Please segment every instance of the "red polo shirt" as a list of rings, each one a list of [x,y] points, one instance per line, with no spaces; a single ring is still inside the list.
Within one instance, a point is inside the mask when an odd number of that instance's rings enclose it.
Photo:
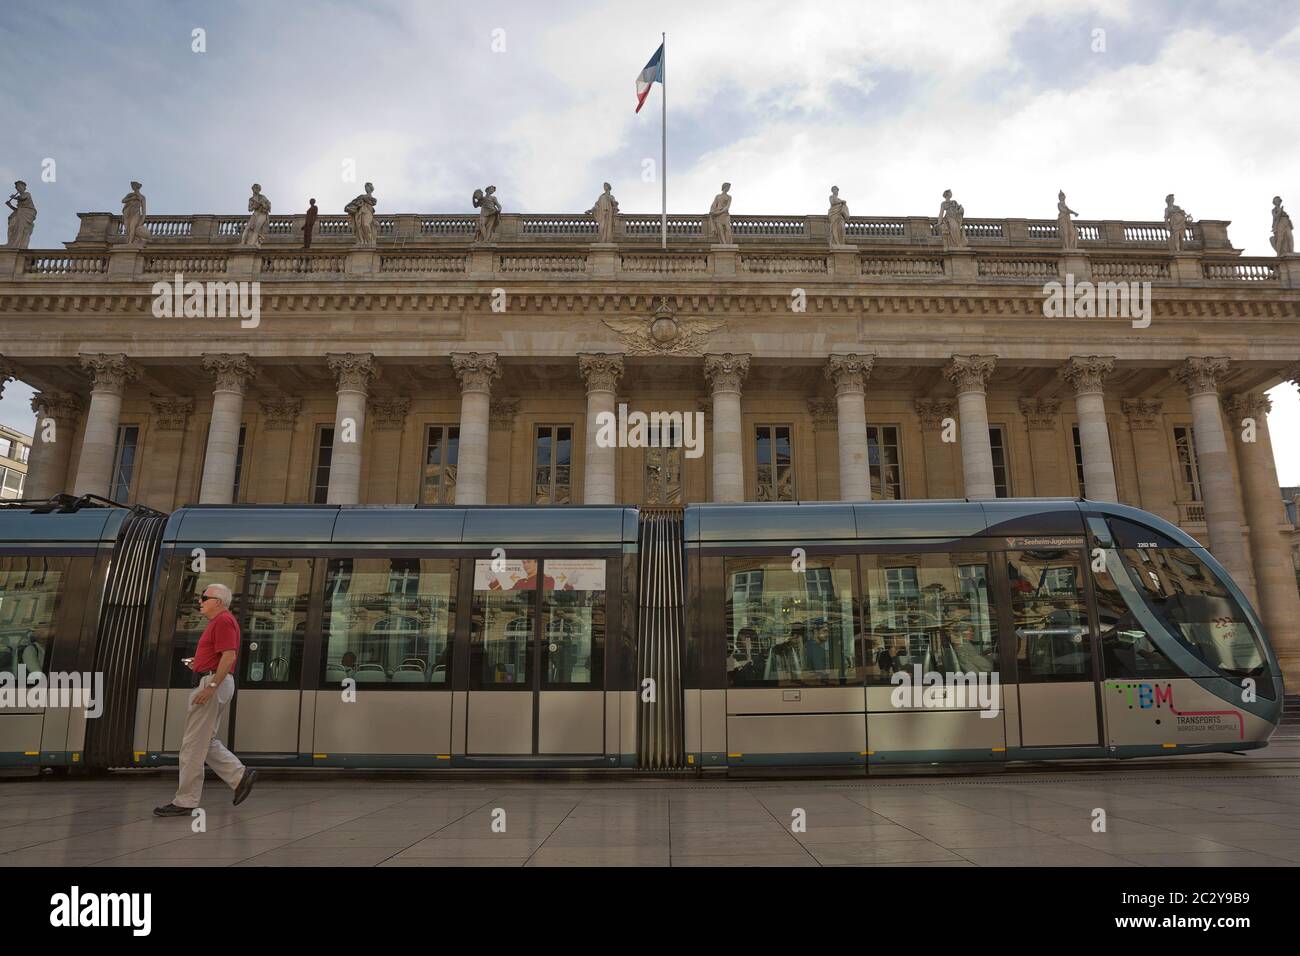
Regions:
[[[198,673],[204,673],[216,670],[223,651],[234,651],[237,657],[240,641],[240,633],[238,623],[228,609],[209,621],[200,638],[192,665],[192,670]]]

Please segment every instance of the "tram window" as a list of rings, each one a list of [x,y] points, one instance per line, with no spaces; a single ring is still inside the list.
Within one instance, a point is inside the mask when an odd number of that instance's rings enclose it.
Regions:
[[[1070,550],[1029,550],[1006,553],[1014,626],[1017,639],[1018,681],[1037,682],[1091,680],[1093,672],[1087,607],[1081,586],[1083,578],[1080,553]]]
[[[725,559],[727,640],[726,661],[729,687],[844,685],[861,682],[856,644],[853,588],[854,558],[808,556],[806,571],[793,571],[789,557],[729,558]]]
[[[1250,626],[1244,610],[1209,568],[1190,549],[1182,548],[1120,550],[1121,559],[1146,602],[1179,641],[1208,665],[1233,679],[1249,677],[1256,679],[1258,692],[1269,697],[1272,689],[1262,645]]]
[[[542,672],[544,689],[597,688],[602,685],[601,665],[603,657],[606,618],[605,611],[605,559],[547,559],[543,565],[545,588],[543,592],[542,619]]]
[[[206,560],[206,571],[201,574],[194,571],[188,556],[176,558],[183,568],[172,646],[171,688],[185,688],[193,686],[193,673],[183,660],[194,656],[201,635],[208,622],[201,610],[200,597],[204,589],[213,584],[223,584],[232,592],[232,605],[230,609],[237,619],[241,620],[246,560],[209,556]]]
[[[997,618],[989,583],[989,567],[985,553],[926,553],[905,555],[862,555],[864,634],[861,651],[867,683],[888,684],[892,675],[901,671],[911,673],[914,666],[936,673],[996,673],[998,656]]]
[[[535,594],[542,563],[535,559],[502,561],[478,560],[474,562],[474,584],[471,613],[470,670],[472,689],[531,687]],[[554,588],[554,578],[542,574],[542,588]]]
[[[313,559],[296,557],[254,558],[248,571],[247,619],[242,632],[239,666],[241,685],[252,687],[300,687],[301,663],[312,577]]]
[[[1153,641],[1119,592],[1108,571],[1094,572],[1104,676],[1113,679],[1140,679],[1183,676]]]
[[[15,674],[21,665],[28,675],[45,672],[53,641],[61,636],[63,596],[67,581],[70,559],[61,557],[9,556],[0,558],[0,672]]]
[[[456,562],[444,559],[367,557],[331,559],[327,567],[323,625],[326,647],[322,662],[322,683],[335,685],[350,677],[359,684],[401,687],[450,683],[456,585]]]

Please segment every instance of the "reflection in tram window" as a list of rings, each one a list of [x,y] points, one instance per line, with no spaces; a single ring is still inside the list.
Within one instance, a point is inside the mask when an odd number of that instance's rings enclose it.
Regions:
[[[206,557],[206,570],[201,574],[194,571],[189,556],[175,559],[184,567],[176,610],[176,619],[172,645],[171,688],[193,687],[194,674],[182,660],[194,657],[201,634],[208,622],[202,613],[200,599],[203,589],[213,584],[222,584],[230,589],[232,596],[231,611],[237,620],[242,620],[245,560],[211,556]]]
[[[1017,639],[1018,678],[1021,682],[1072,681],[1092,679],[1090,632],[1086,602],[1081,589],[1082,575],[1081,554],[1073,549],[1012,551],[1005,554],[1010,584],[1014,628]]]
[[[725,563],[727,586],[727,669],[729,686],[841,685],[859,682],[860,674],[855,658],[853,584],[854,558],[808,556],[806,571],[794,571],[789,558],[727,558]]]
[[[12,556],[0,558],[0,673],[16,674],[21,664],[28,675],[42,673],[46,669],[52,644],[60,624],[60,613],[70,559],[57,557]]]
[[[889,683],[892,674],[919,666],[928,673],[989,673],[997,670],[998,650],[997,622],[990,590],[987,558],[984,553],[924,553],[905,555],[862,555],[864,589],[864,649],[866,679],[870,683]]]
[[[534,621],[533,612],[540,562],[529,559],[520,561],[475,560],[475,575],[471,614],[470,660],[471,687],[478,689],[497,687],[531,687],[531,653]],[[543,589],[554,589],[554,579],[542,576]]]
[[[548,559],[545,563],[546,579],[557,583],[543,591],[542,628],[543,688],[584,687],[600,686],[605,630],[605,559]]]
[[[1233,678],[1251,677],[1257,680],[1257,689],[1261,694],[1272,695],[1271,685],[1262,646],[1247,620],[1245,612],[1224,586],[1191,550],[1183,548],[1125,549],[1120,552],[1122,560],[1147,603],[1176,638],[1208,665]]]
[[[1182,676],[1181,672],[1154,643],[1118,590],[1108,571],[1094,572],[1104,677],[1112,679],[1144,679]]]
[[[327,570],[323,627],[326,637],[323,680],[335,685],[350,677],[359,684],[378,684],[387,686],[443,684],[450,682],[450,659],[454,622],[455,562],[443,559],[360,557],[330,560]]]
[[[243,631],[240,657],[241,683],[248,686],[300,686],[301,661],[312,577],[312,558],[253,558],[248,574],[248,617]]]

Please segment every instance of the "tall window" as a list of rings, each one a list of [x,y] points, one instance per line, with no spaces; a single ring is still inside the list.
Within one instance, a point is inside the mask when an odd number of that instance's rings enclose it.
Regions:
[[[571,474],[572,426],[549,426],[543,425],[536,428],[535,457],[535,503],[540,505],[561,504],[571,504]]]
[[[1004,428],[999,427],[990,427],[989,432],[996,497],[1005,498],[1010,496],[1009,483],[1009,475]]]
[[[1183,501],[1200,501],[1201,497],[1197,456],[1193,428],[1189,426],[1179,426],[1174,428],[1174,437],[1179,466],[1180,496]]]
[[[12,447],[13,443],[11,439],[6,437],[0,436],[0,457],[8,458],[13,457],[12,452]]]
[[[459,426],[431,425],[427,428],[422,483],[422,502],[426,504],[453,504],[455,500],[455,490],[458,458]]]
[[[234,482],[231,501],[235,502],[239,501],[240,486],[245,452],[246,430],[246,426],[241,424],[239,431],[235,465],[235,471]]]
[[[683,450],[681,432],[673,422],[670,427],[670,437],[667,447],[649,447],[645,449],[645,482],[643,502],[649,505],[681,504],[683,500],[682,477]]]
[[[792,425],[760,425],[755,427],[756,455],[757,500],[762,501],[793,501],[794,497],[792,443]]]
[[[1080,497],[1087,497],[1086,487],[1084,475],[1083,460],[1080,431],[1079,426],[1075,424],[1072,428],[1074,455],[1076,467],[1076,474]]]
[[[321,426],[318,433],[316,463],[314,469],[313,494],[312,501],[317,504],[325,504],[328,500],[329,481],[335,431],[333,426]]]
[[[124,425],[118,427],[114,455],[114,461],[109,496],[111,500],[124,503],[129,500],[136,462],[139,427],[132,425]]]
[[[872,499],[902,499],[901,466],[899,427],[892,426],[867,426],[868,453]]]
[[[30,451],[30,446],[21,443],[17,445],[18,456],[18,460],[24,463],[28,463]]]

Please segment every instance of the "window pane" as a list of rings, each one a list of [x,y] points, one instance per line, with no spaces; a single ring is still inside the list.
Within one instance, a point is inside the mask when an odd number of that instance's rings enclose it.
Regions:
[[[75,647],[79,635],[66,630],[62,617],[62,601],[71,559],[58,557],[8,556],[0,558],[0,673],[16,674],[20,664],[28,674],[43,673],[47,667],[54,640],[68,638]]]
[[[1182,676],[1180,672],[1153,642],[1117,589],[1109,571],[1093,572],[1097,600],[1103,668],[1106,679],[1139,679]]]
[[[1084,474],[1080,431],[1078,425],[1072,427],[1072,432],[1075,462],[1076,466],[1076,474],[1079,490],[1080,497],[1087,497]]]
[[[326,636],[323,681],[335,685],[350,677],[360,684],[407,685],[447,684],[450,680],[456,582],[456,561],[420,558],[396,559],[376,557],[332,559],[327,569],[325,613],[322,627]]]
[[[322,427],[319,432],[317,454],[317,464],[314,477],[314,483],[313,502],[319,504],[327,503],[334,434],[334,427]]]
[[[923,671],[938,673],[990,673],[998,671],[998,626],[990,591],[987,557],[982,552],[946,554],[864,555],[861,560],[866,604],[864,608],[864,654],[868,682],[888,684],[892,674],[921,666]]]
[[[22,490],[24,474],[12,469],[0,469],[4,473],[2,485],[5,491],[13,492],[16,495],[20,495]]]
[[[208,622],[201,611],[199,597],[205,588],[213,584],[224,584],[232,591],[232,612],[238,621],[242,618],[242,612],[245,560],[209,556],[206,560],[206,572],[199,574],[193,571],[188,556],[177,559],[184,568],[176,611],[177,616],[172,644],[172,661],[171,688],[193,687],[193,672],[182,662],[182,658],[192,658],[196,651],[199,639]]]
[[[602,684],[600,665],[602,660],[605,634],[605,559],[549,559],[543,562],[542,670],[543,689],[571,687],[598,687]]]
[[[471,614],[471,640],[470,653],[471,687],[478,689],[530,686],[532,674],[533,619],[534,597],[538,581],[538,560],[529,559],[520,561],[505,561],[505,571],[492,571],[492,560],[475,560],[475,576]],[[544,587],[548,583],[553,587],[553,579],[543,579]]]
[[[789,557],[727,558],[725,564],[727,595],[727,666],[729,686],[809,686],[850,684],[860,681],[854,638],[853,557],[809,557],[806,573],[792,571]]]
[[[232,501],[239,501],[239,492],[243,466],[246,436],[246,425],[241,425],[239,430],[235,469],[234,483],[232,497]]]
[[[1006,552],[1015,633],[1017,637],[1018,676],[1020,681],[1091,680],[1093,674],[1087,610],[1082,590],[1083,577],[1080,553],[1071,550]]]
[[[422,499],[425,504],[454,504],[455,477],[458,452],[459,426],[430,426],[427,433]]]
[[[0,437],[0,457],[12,457],[12,440],[6,437]]]
[[[999,427],[989,429],[991,451],[996,497],[1009,497],[1006,456],[1003,430]]]
[[[129,498],[134,469],[139,426],[120,426],[118,430],[114,459],[114,467],[111,485],[111,501],[126,502]]]
[[[242,683],[265,687],[300,687],[301,661],[312,575],[312,560],[304,558],[255,558],[248,573],[248,617],[243,629],[239,663]]]

